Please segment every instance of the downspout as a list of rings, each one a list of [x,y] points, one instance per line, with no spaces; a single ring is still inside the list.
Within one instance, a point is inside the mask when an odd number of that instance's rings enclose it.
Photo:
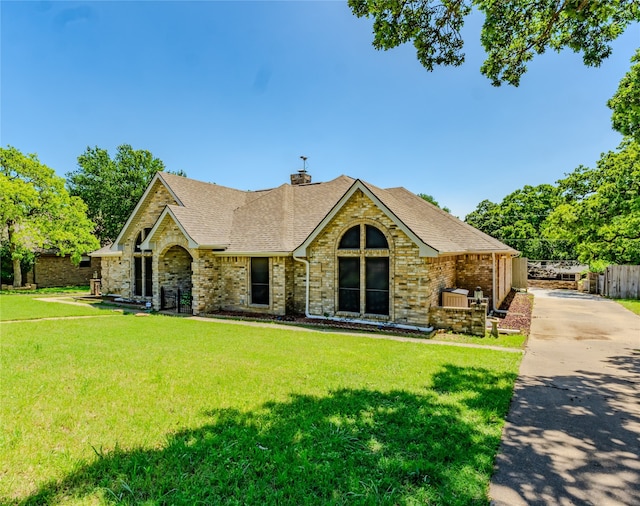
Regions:
[[[305,273],[306,271],[305,278],[305,317],[310,318],[321,318],[317,316],[310,315],[309,310],[309,302],[310,288],[309,284],[310,270],[310,265],[308,260],[293,255],[293,259],[302,263],[305,265]]]
[[[502,314],[506,314],[509,312],[505,310],[500,310],[496,308],[496,269],[495,252],[492,252],[492,312]]]
[[[309,261],[303,258],[293,255],[293,259],[302,263],[305,264],[306,272],[305,282],[306,286],[305,293],[305,317],[310,319],[327,320],[348,323],[355,323],[367,325],[375,325],[379,327],[387,327],[391,329],[398,328],[398,329],[415,330],[426,332],[431,332],[435,329],[432,327],[421,327],[402,324],[380,322],[376,322],[365,320],[346,318],[332,317],[328,317],[310,314],[309,310],[310,296],[310,285],[309,281],[310,277],[310,266]]]

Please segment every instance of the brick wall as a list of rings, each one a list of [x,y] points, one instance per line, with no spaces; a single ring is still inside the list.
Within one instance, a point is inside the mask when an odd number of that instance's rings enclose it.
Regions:
[[[133,276],[133,253],[137,236],[142,229],[152,227],[164,209],[167,204],[177,204],[163,184],[157,181],[148,194],[147,198],[130,224],[123,238],[123,249],[121,257],[103,257],[101,262],[102,272],[102,293],[116,293],[127,298],[132,298],[134,289]],[[159,307],[159,296],[154,289],[154,307]],[[157,274],[157,259],[154,254],[154,278]]]
[[[211,263],[211,268],[217,271],[217,286],[203,286],[200,291],[205,302],[203,305],[204,311],[213,310],[241,311],[265,314],[284,315],[287,311],[287,306],[293,304],[293,300],[292,283],[286,281],[286,273],[293,270],[292,259],[284,257],[269,257],[270,281],[270,296],[268,305],[257,305],[251,303],[251,281],[250,277],[251,257],[239,256],[217,256]]]
[[[352,315],[372,320],[377,319],[422,326],[428,325],[428,310],[431,305],[437,305],[440,289],[456,285],[456,261],[454,257],[434,258],[420,258],[418,248],[363,192],[357,191],[309,246],[310,278],[310,314],[317,315],[342,316],[337,310],[338,287],[337,258],[337,247],[340,239],[347,230],[357,224],[371,224],[383,232],[389,244],[389,250],[367,250],[369,255],[389,256],[390,292],[390,316],[363,315]],[[304,267],[301,263],[296,280],[296,308],[304,305]]]
[[[37,258],[33,269],[26,274],[25,279],[26,283],[35,284],[40,288],[51,287],[57,287],[79,285],[89,285],[89,281],[96,272],[100,276],[101,264],[99,258],[91,258],[90,262],[90,266],[85,267],[75,266],[71,261],[71,256],[41,255]]]
[[[467,254],[457,256],[456,281],[456,287],[469,290],[470,297],[472,296],[476,287],[480,286],[485,297],[492,301],[493,293],[493,268],[492,264],[493,260],[491,254]],[[511,257],[507,255],[496,255],[495,276],[496,274],[496,307],[500,304],[511,291],[512,271],[512,266]]]
[[[459,333],[484,336],[486,331],[486,304],[473,304],[468,308],[441,307],[433,306],[429,309],[429,325],[437,329],[444,329]]]
[[[457,282],[457,288],[461,288],[469,290],[469,295],[473,296],[476,287],[480,286],[485,297],[487,297],[491,300],[493,289],[493,284],[492,277],[493,273],[492,264],[492,256],[489,254],[482,255],[474,254],[458,255],[456,264]]]

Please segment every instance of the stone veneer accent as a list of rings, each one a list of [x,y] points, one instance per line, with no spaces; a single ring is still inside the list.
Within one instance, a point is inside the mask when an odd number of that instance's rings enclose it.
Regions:
[[[468,308],[440,307],[432,306],[429,310],[429,319],[430,325],[437,329],[444,329],[459,333],[484,336],[486,331],[486,316],[487,304],[473,304]]]
[[[124,284],[124,271],[122,267],[121,257],[101,257],[101,292],[104,294],[113,294],[122,295],[122,288]]]
[[[177,203],[162,183],[156,182],[154,186],[150,191],[142,205],[132,220],[123,238],[123,248],[121,257],[102,257],[101,261],[102,281],[102,292],[117,294],[127,298],[134,298],[133,267],[134,269],[133,256],[137,235],[144,229],[153,227],[166,205]],[[159,295],[155,289],[157,285],[157,258],[154,253],[153,266],[154,290],[154,307],[159,307]]]

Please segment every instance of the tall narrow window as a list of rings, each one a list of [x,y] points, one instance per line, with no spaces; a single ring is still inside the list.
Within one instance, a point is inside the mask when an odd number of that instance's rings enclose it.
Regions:
[[[383,232],[374,226],[366,224],[353,226],[345,232],[339,241],[337,254],[338,268],[338,311],[351,312],[375,315],[390,315],[390,276],[388,250],[389,246],[387,239]],[[364,263],[364,270],[360,269]]]
[[[142,261],[142,257],[134,257],[134,276],[135,280],[134,295],[137,296],[142,296],[143,294],[142,288],[143,284],[143,276]]]
[[[338,258],[339,278],[339,286],[338,307],[339,311],[354,312],[360,312],[360,257],[342,257]]]
[[[147,237],[152,228],[144,228],[136,237],[134,245],[134,273],[133,271],[134,284],[133,295],[139,297],[152,297],[153,293],[152,270],[152,250],[141,250],[141,244]]]
[[[144,274],[145,276],[145,296],[152,296],[153,290],[152,264],[152,256],[144,256],[145,270]]]
[[[251,258],[251,304],[268,305],[269,303],[269,258]]]
[[[365,313],[380,315],[389,315],[389,261],[388,257],[373,258],[366,258],[365,264],[366,268],[365,278],[366,280],[365,308]]]

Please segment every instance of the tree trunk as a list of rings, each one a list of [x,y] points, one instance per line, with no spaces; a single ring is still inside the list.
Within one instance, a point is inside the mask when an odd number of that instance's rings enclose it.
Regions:
[[[13,286],[16,287],[21,287],[22,285],[22,276],[21,272],[20,259],[14,259],[12,260],[13,264],[13,275],[14,273]]]
[[[9,221],[7,224],[7,230],[9,246],[9,255],[12,260],[13,268],[13,287],[22,287],[22,282],[21,263],[19,258],[15,258],[14,254],[16,250],[16,246],[14,243],[13,238],[15,230],[15,222]]]

